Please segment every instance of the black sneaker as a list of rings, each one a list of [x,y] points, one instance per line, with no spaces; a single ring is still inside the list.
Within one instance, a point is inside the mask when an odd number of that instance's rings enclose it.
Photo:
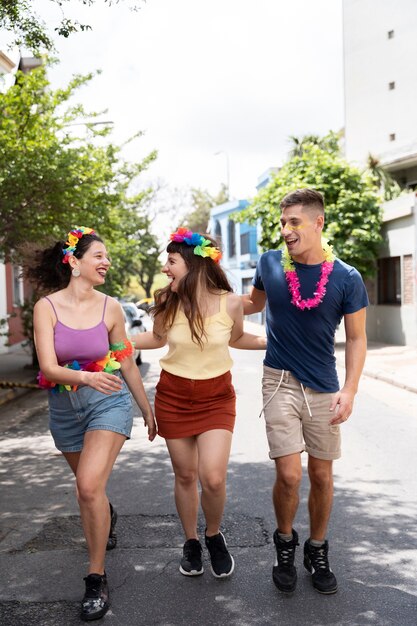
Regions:
[[[235,564],[233,558],[228,551],[225,539],[221,532],[216,535],[209,537],[205,536],[205,543],[210,555],[211,565],[211,571],[216,578],[224,578],[229,576],[233,573]]]
[[[272,572],[273,582],[280,591],[286,593],[291,593],[295,590],[297,581],[297,572],[294,565],[295,549],[299,545],[297,532],[293,529],[292,532],[292,540],[286,541],[279,537],[278,529],[276,529],[273,536],[277,556]]]
[[[179,569],[182,574],[188,576],[197,576],[203,574],[204,570],[202,562],[202,547],[198,539],[188,539],[183,546],[183,556],[181,560]]]
[[[106,575],[107,574],[101,575],[93,573],[84,578],[86,589],[84,597],[82,601],[82,606],[80,618],[84,621],[91,621],[103,617],[109,609],[109,593]]]
[[[312,583],[314,588],[322,594],[332,594],[337,592],[338,587],[336,578],[329,566],[328,557],[328,551],[329,547],[327,539],[322,546],[318,547],[312,546],[309,540],[307,540],[304,545],[304,566],[312,575]]]
[[[106,547],[107,551],[111,550],[115,548],[117,544],[117,536],[115,532],[115,528],[118,516],[116,511],[110,502],[109,502],[111,521],[109,535]]]

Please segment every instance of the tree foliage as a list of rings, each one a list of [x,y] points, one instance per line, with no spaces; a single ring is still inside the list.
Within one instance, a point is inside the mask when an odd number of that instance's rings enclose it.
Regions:
[[[50,51],[54,49],[53,39],[46,24],[34,9],[32,0],[0,0],[0,28],[13,33],[13,45],[22,46],[34,51]],[[66,16],[64,10],[65,4],[74,4],[74,0],[50,0],[51,3],[56,5],[60,8],[61,20],[54,29],[57,34],[66,38],[72,33],[85,31],[93,29],[90,25],[81,23]],[[79,5],[90,6],[96,4],[99,0],[78,0]],[[133,10],[137,10],[141,2],[147,0],[132,0],[128,3]],[[121,0],[102,0],[103,3],[109,5],[118,4]]]
[[[186,214],[183,221],[185,226],[186,226],[195,232],[205,233],[207,232],[211,208],[224,203],[228,200],[227,186],[223,183],[218,193],[213,196],[206,190],[198,188],[191,188],[191,198],[192,210]]]
[[[385,201],[388,201],[400,195],[401,191],[401,187],[391,175],[381,164],[379,158],[369,153],[368,155],[366,167],[365,171],[375,180],[375,184],[382,194]]]
[[[9,258],[19,261],[19,251],[22,244],[32,242],[42,245],[52,238],[59,240],[75,225],[91,226],[104,238],[112,257],[113,267],[105,288],[114,295],[120,295],[129,280],[129,272],[134,260],[146,256],[146,251],[141,245],[141,237],[147,228],[147,220],[143,207],[149,192],[145,190],[133,195],[129,193],[132,181],[157,157],[154,152],[138,163],[129,163],[122,159],[121,148],[109,140],[110,127],[94,126],[94,120],[99,113],[89,114],[90,124],[78,121],[86,118],[87,114],[80,105],[69,105],[68,101],[77,89],[92,79],[92,75],[75,77],[65,89],[52,90],[48,82],[45,68],[41,67],[25,75],[18,72],[16,83],[4,94],[0,94],[0,219],[2,226],[0,233],[0,259]]]
[[[341,157],[338,147],[334,145],[335,133],[331,133],[319,141],[305,141],[301,150],[287,161],[267,186],[258,193],[248,208],[234,217],[238,220],[254,222],[260,219],[262,232],[260,244],[263,249],[275,249],[283,243],[280,232],[280,202],[287,193],[299,188],[308,187],[316,189],[324,194],[326,207],[326,217],[325,234],[333,245],[337,255],[348,263],[353,265],[365,276],[373,276],[381,235],[382,214],[380,207],[381,200],[374,178],[352,166]]]
[[[162,266],[159,257],[162,251],[162,250],[157,239],[150,230],[150,223],[148,222],[147,228],[141,238],[141,247],[147,252],[138,260],[135,275],[141,287],[145,290],[146,296],[149,299],[152,295],[151,291],[156,274],[159,273]]]

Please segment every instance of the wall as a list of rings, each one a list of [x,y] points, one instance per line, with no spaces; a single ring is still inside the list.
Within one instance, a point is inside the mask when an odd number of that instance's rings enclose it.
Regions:
[[[400,5],[392,0],[344,0],[343,7],[344,33],[345,113],[345,151],[348,160],[363,163],[369,152],[387,162],[408,155],[417,153],[417,107],[412,105],[417,99],[417,39],[416,35],[417,13],[417,0],[401,0]],[[388,83],[395,81],[395,90],[389,90]],[[396,141],[390,141],[389,134],[395,133]],[[394,31],[394,37],[388,38],[388,31]]]

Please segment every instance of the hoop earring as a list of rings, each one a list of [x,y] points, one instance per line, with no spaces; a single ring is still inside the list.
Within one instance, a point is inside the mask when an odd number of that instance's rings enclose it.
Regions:
[[[79,277],[80,275],[80,270],[77,268],[73,268],[72,271],[72,276],[75,277]]]

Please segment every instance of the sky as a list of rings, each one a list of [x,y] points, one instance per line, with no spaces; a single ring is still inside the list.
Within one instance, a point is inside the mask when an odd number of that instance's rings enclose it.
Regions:
[[[146,0],[135,13],[129,10],[130,2],[121,2],[109,7],[100,0],[89,9],[74,0],[65,9],[66,14],[92,26],[92,31],[72,35],[67,39],[56,37],[56,43],[60,64],[49,72],[53,88],[65,85],[73,73],[86,73],[100,68],[103,73],[77,92],[77,98],[90,110],[108,109],[101,119],[113,121],[113,140],[122,142],[140,129],[145,135],[126,148],[125,155],[132,160],[140,160],[153,149],[158,150],[158,158],[145,175],[149,181],[160,181],[173,188],[202,187],[214,194],[229,178],[231,198],[248,198],[255,196],[258,177],[269,168],[281,165],[290,149],[289,135],[320,134],[343,128],[343,71],[342,0]],[[47,0],[34,0],[33,5],[52,31],[59,20],[59,9]]]

